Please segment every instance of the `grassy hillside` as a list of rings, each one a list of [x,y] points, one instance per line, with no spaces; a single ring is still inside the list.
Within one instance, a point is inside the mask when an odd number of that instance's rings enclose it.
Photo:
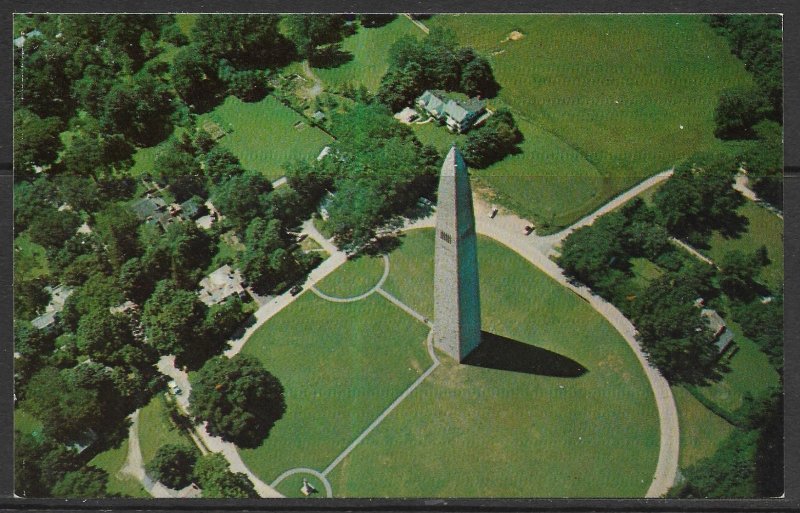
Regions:
[[[509,15],[454,16],[436,16],[424,23],[453,29],[460,41],[488,55],[502,88],[494,104],[510,106],[517,117],[534,124],[553,135],[595,168],[602,181],[589,179],[570,165],[558,166],[555,172],[562,180],[551,179],[551,168],[503,163],[481,173],[489,184],[503,190],[502,182],[510,176],[518,177],[518,185],[508,196],[519,213],[556,225],[565,225],[605,202],[614,194],[696,152],[723,146],[713,135],[713,114],[720,89],[751,81],[741,62],[731,55],[724,40],[713,33],[698,15],[642,15],[614,16],[562,15],[517,16]],[[586,190],[577,199],[571,190],[561,195],[565,181],[581,182]],[[506,39],[515,30],[524,36],[519,40]],[[539,189],[554,190],[540,198],[535,191]],[[556,212],[550,221],[547,212]]]

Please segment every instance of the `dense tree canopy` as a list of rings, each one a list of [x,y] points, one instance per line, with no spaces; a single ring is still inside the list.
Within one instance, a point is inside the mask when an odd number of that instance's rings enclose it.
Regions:
[[[291,40],[295,45],[299,54],[308,59],[313,59],[317,50],[320,46],[339,42],[343,38],[344,20],[341,15],[327,14],[317,14],[315,15],[289,15],[286,20]]]
[[[493,163],[503,159],[506,155],[519,152],[517,145],[523,141],[523,135],[518,128],[511,112],[506,109],[498,109],[483,125],[470,131],[461,147],[465,160],[473,168],[484,168]]]
[[[389,68],[383,77],[376,97],[392,110],[396,111],[409,104],[426,89],[441,89],[449,91],[460,91],[472,96],[494,97],[500,88],[494,78],[490,63],[470,47],[459,48],[453,31],[437,28],[431,29],[429,36],[421,40],[411,36],[400,37],[391,47],[389,53]]]
[[[198,351],[205,342],[201,328],[206,314],[207,307],[198,298],[194,292],[180,289],[171,280],[163,280],[158,283],[153,293],[144,305],[142,320],[148,341],[156,347],[160,354],[173,354],[177,356],[183,356],[189,353]]]
[[[195,479],[202,491],[203,498],[255,498],[259,497],[253,485],[245,474],[231,471],[228,463],[222,454],[216,453],[210,453],[200,458],[195,465],[194,470]]]
[[[172,444],[166,444],[159,447],[153,459],[146,464],[147,473],[153,478],[168,487],[174,489],[181,489],[192,483],[195,462],[197,461],[197,451],[193,448],[186,445]]]
[[[734,161],[728,157],[720,155],[694,156],[677,167],[673,175],[654,195],[654,204],[660,221],[670,233],[679,238],[686,239],[692,244],[704,247],[713,229],[717,229],[728,236],[736,236],[745,226],[747,219],[737,214],[737,208],[744,203],[744,198],[732,187],[737,167]]]
[[[27,109],[21,108],[14,111],[14,170],[17,180],[33,177],[33,166],[44,166],[54,162],[62,145],[59,134],[62,127],[61,122],[56,116],[48,117],[44,119]]]
[[[253,218],[257,217],[267,210],[269,198],[269,194],[272,190],[272,183],[260,173],[249,172],[232,176],[214,189],[211,199],[214,205],[227,219],[231,226],[242,231]]]
[[[221,356],[210,359],[199,371],[193,383],[191,411],[198,422],[206,421],[209,433],[235,443],[241,447],[256,447],[264,440],[272,427],[283,415],[286,408],[283,387],[277,379],[264,368],[258,360],[250,356],[239,354],[232,358]]]
[[[67,472],[62,479],[53,486],[52,491],[52,495],[56,497],[69,498],[99,498],[108,496],[107,485],[109,477],[108,473],[104,470],[94,466],[88,465],[76,471]]]
[[[642,347],[649,361],[656,366],[670,383],[703,384],[718,377],[718,353],[713,341],[713,335],[707,323],[693,303],[698,292],[682,280],[680,275],[668,273],[652,282],[643,295],[637,299],[635,306],[634,323],[637,328]]]

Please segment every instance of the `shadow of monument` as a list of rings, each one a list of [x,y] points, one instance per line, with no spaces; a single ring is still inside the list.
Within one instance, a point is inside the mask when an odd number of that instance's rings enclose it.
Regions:
[[[576,361],[551,351],[534,346],[499,335],[482,331],[481,344],[463,360],[463,364],[486,368],[544,376],[568,378],[577,378],[589,371]]]

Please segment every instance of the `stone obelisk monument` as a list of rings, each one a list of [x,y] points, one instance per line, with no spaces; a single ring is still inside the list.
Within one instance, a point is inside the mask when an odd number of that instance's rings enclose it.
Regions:
[[[459,362],[479,345],[481,336],[480,320],[481,316],[478,278],[477,245],[471,188],[466,165],[460,153],[454,145],[447,155],[442,168],[439,182],[435,245],[434,306],[434,345]]]

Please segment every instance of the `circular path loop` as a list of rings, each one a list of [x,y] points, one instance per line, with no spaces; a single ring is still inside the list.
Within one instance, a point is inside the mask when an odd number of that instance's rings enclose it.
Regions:
[[[297,474],[309,474],[319,479],[322,483],[325,489],[326,497],[331,498],[333,497],[331,484],[323,474],[311,468],[297,467],[286,471],[279,475],[270,485],[273,489],[288,477]]]
[[[312,292],[321,298],[331,302],[342,303],[347,303],[361,300],[369,296],[378,290],[385,283],[390,271],[390,264],[388,256],[384,254],[382,256],[384,263],[384,272],[378,283],[366,292],[359,295],[343,298],[329,295],[321,291],[315,286],[311,287]]]

